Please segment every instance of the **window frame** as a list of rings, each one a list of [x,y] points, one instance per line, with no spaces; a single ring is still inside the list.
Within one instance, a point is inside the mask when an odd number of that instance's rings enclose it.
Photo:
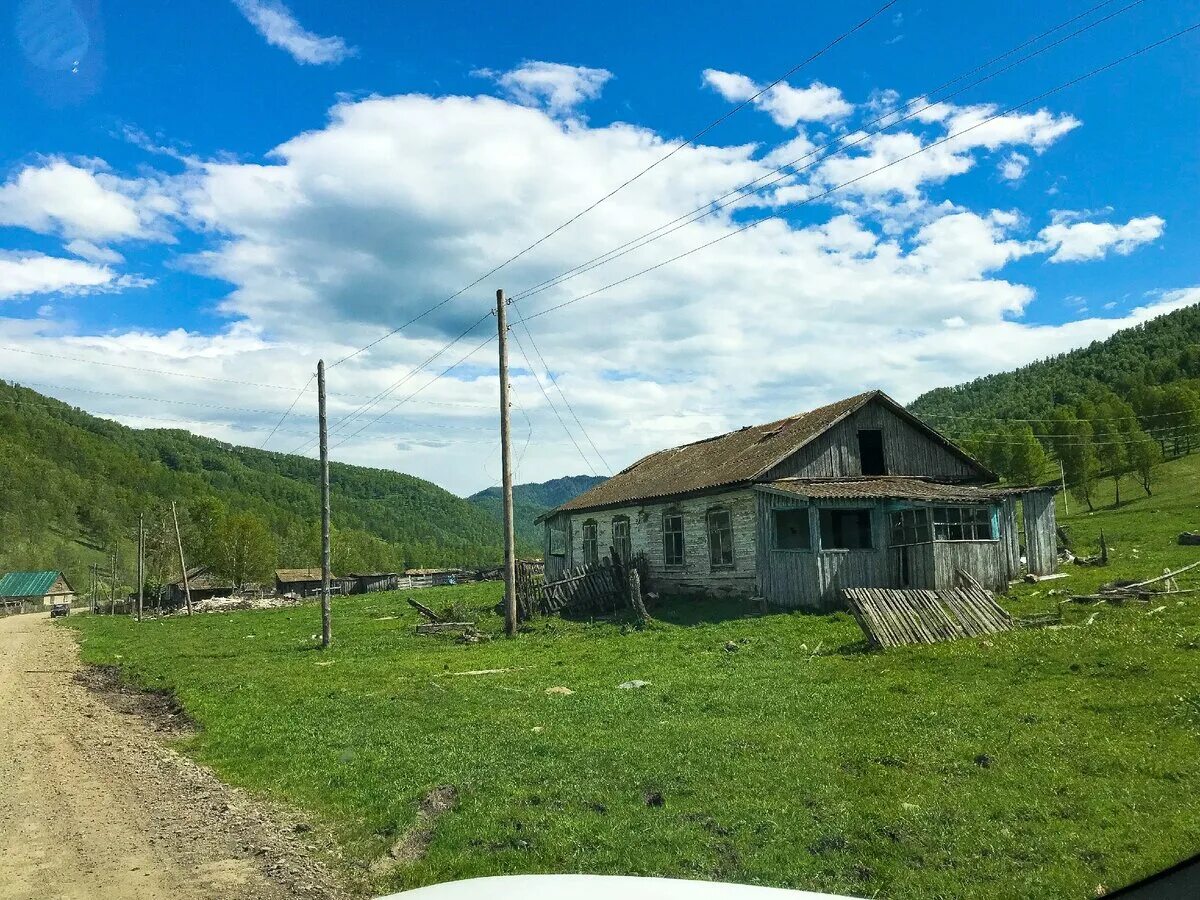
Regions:
[[[888,526],[889,547],[913,546],[930,543],[968,543],[995,542],[1000,540],[992,506],[975,504],[931,505],[889,511]]]
[[[818,525],[820,537],[820,549],[825,552],[873,552],[878,549],[871,507],[818,507]],[[833,530],[832,519],[834,514],[845,514],[852,513],[859,517],[866,516],[866,533],[868,541],[866,546],[847,547],[835,546],[826,545],[826,537],[825,518],[827,514],[830,518],[830,530]],[[860,537],[862,533],[860,524],[859,531]]]
[[[612,517],[610,524],[611,542],[613,550],[619,558],[621,562],[628,563],[632,558],[631,525],[630,517],[625,514]],[[618,527],[623,525],[624,535],[623,541],[618,539]]]
[[[594,519],[587,519],[581,523],[581,553],[584,565],[598,565],[599,559],[598,522]],[[591,532],[589,539],[589,528]]]
[[[772,509],[772,519],[773,537],[772,550],[782,552],[812,552],[814,549],[813,532],[811,520],[811,507],[777,507]],[[780,514],[794,515],[802,518],[805,523],[805,535],[807,539],[806,547],[781,547],[779,520]]]
[[[859,428],[856,433],[859,455],[859,464],[860,474],[866,477],[880,477],[888,475],[887,458],[883,428]],[[872,434],[878,436],[879,472],[867,472],[863,457],[863,434]]]
[[[567,556],[568,543],[567,538],[567,528],[565,524],[557,527],[552,524],[549,527],[549,555],[554,556],[563,557]]]
[[[734,523],[732,510],[726,506],[715,506],[706,511],[705,521],[708,546],[710,570],[727,570],[736,568],[736,556],[734,538]],[[724,516],[727,524],[717,532],[719,542],[722,546],[714,547],[714,529],[713,522],[714,518]],[[722,561],[714,561],[714,551],[719,549]],[[726,542],[727,535],[728,548],[723,546]],[[727,553],[728,561],[723,561]]]
[[[662,521],[663,560],[664,568],[677,569],[686,568],[686,526],[683,513],[678,510],[669,510],[662,513]],[[677,559],[670,551],[675,548],[668,548],[668,537],[678,538],[678,555]],[[668,528],[668,520],[678,519],[678,529]]]

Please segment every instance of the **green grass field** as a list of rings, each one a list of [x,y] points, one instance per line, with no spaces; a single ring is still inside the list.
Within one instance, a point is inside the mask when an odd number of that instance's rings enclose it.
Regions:
[[[644,632],[618,623],[541,620],[514,642],[498,638],[475,646],[413,634],[414,612],[394,593],[337,601],[333,650],[313,649],[320,616],[316,607],[134,623],[123,619],[73,617],[88,662],[117,664],[143,686],[173,689],[202,729],[183,748],[235,785],[293,802],[336,834],[349,875],[363,890],[406,887],[477,875],[536,872],[596,872],[729,880],[891,898],[1089,897],[1200,851],[1200,593],[1146,606],[1067,606],[1064,629],[1025,630],[931,647],[869,653],[847,615],[745,615],[735,606],[679,600]],[[1200,526],[1200,460],[1165,465],[1154,497],[1064,519],[1079,549],[1089,553],[1102,526],[1111,546],[1111,566],[1016,589],[1009,606],[1020,616],[1059,605],[1049,589],[1087,591],[1112,578],[1144,578],[1200,558],[1200,549],[1175,546],[1178,531]],[[368,875],[368,867],[415,826],[420,798],[442,784],[458,788],[458,805],[435,821],[426,854],[385,874]],[[438,608],[458,603],[498,636],[498,584],[422,590],[420,600]],[[617,689],[631,678],[652,682],[639,690]],[[1199,569],[1180,578],[1182,587],[1200,584]]]

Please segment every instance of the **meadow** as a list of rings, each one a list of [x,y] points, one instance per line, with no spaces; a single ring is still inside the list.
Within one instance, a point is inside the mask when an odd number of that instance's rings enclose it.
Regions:
[[[199,728],[179,746],[232,784],[295,804],[336,836],[347,879],[366,893],[481,875],[538,872],[595,872],[725,880],[890,898],[1088,897],[1119,886],[1200,851],[1200,823],[1193,800],[1200,791],[1200,593],[1120,606],[1062,603],[1064,592],[1089,593],[1113,578],[1144,579],[1200,558],[1200,548],[1175,545],[1178,531],[1200,527],[1200,465],[1188,458],[1163,466],[1152,498],[1126,484],[1120,509],[1103,493],[1093,514],[1073,508],[1062,520],[1078,552],[1095,553],[1101,528],[1111,549],[1107,568],[1069,567],[1070,578],[1016,587],[1003,601],[1018,617],[1063,608],[1063,625],[927,647],[872,652],[847,614],[753,613],[747,605],[678,598],[652,609],[655,622],[537,620],[509,641],[492,609],[502,590],[494,583],[430,589],[414,594],[424,603],[478,620],[488,640],[475,644],[413,633],[418,618],[400,593],[336,600],[332,649],[318,649],[319,609],[311,607],[146,621],[83,616],[71,619],[88,662],[119,665],[128,679],[146,688],[172,690]],[[449,809],[429,817],[422,802],[433,790]],[[1180,577],[1180,587],[1200,585],[1199,568]]]

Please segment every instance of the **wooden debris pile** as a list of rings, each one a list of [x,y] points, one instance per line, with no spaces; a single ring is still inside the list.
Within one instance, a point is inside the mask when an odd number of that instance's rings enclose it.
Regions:
[[[1146,580],[1132,583],[1113,583],[1102,587],[1094,594],[1073,596],[1069,599],[1074,602],[1103,602],[1118,603],[1128,601],[1148,602],[1152,598],[1159,598],[1181,594],[1197,593],[1200,589],[1194,588],[1179,588],[1174,578],[1183,573],[1200,567],[1200,561],[1172,571],[1165,569],[1162,575]]]
[[[458,632],[460,636],[472,642],[477,638],[476,622],[456,622],[448,621],[428,607],[410,597],[407,601],[417,612],[428,621],[420,623],[415,626],[416,634],[433,634],[445,632]]]
[[[849,609],[872,644],[884,648],[912,644],[927,644],[1001,632],[1013,628],[1013,619],[995,600],[992,593],[974,584],[969,587],[932,590],[868,588],[843,589]]]

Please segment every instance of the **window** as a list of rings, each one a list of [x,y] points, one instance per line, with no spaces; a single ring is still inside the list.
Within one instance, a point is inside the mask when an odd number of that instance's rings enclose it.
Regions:
[[[549,554],[557,556],[562,556],[566,555],[566,532],[564,528],[561,524],[552,524],[550,528],[550,541]]]
[[[619,560],[627,563],[632,557],[630,534],[630,522],[628,516],[618,516],[613,518],[611,523],[613,548]]]
[[[734,562],[732,518],[730,511],[726,509],[711,509],[707,515],[708,534],[710,557],[710,568],[733,568]]]
[[[806,550],[811,548],[811,533],[808,508],[774,509],[775,539],[775,548],[782,550]]]
[[[933,509],[934,531],[935,539],[941,541],[971,541],[994,540],[994,535],[992,525],[991,510],[987,507],[941,507]]]
[[[599,560],[598,547],[598,527],[595,520],[586,520],[582,526],[582,555],[584,564],[597,564]]]
[[[859,430],[858,435],[861,474],[865,476],[883,475],[887,474],[884,452],[882,430]]]
[[[823,549],[868,549],[872,548],[870,516],[870,509],[820,509],[821,544]]]
[[[890,517],[890,542],[892,546],[900,546],[931,542],[933,540],[930,511],[927,507],[893,512]]]
[[[683,515],[676,513],[664,514],[663,521],[663,542],[664,566],[679,567],[684,565],[685,557]]]

